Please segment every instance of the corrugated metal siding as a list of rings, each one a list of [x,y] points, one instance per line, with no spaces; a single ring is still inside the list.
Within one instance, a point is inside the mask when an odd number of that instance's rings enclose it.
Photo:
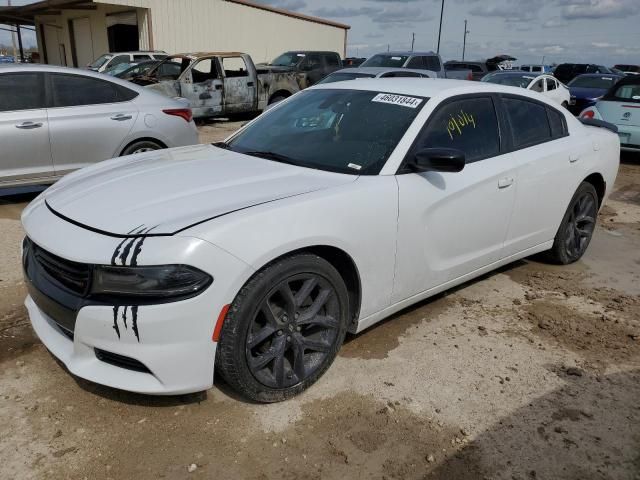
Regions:
[[[220,0],[100,0],[96,3],[104,3],[131,6],[151,9],[154,48],[174,53],[191,51],[228,50],[242,51],[251,54],[256,62],[267,61],[287,50],[299,49],[326,50],[335,51],[344,56],[345,29],[294,18],[263,10]]]

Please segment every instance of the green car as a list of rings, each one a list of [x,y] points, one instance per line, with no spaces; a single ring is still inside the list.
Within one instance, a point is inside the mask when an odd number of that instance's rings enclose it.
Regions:
[[[580,118],[601,120],[617,125],[622,150],[640,152],[640,76],[630,76],[622,79],[607,92],[595,105],[584,110],[580,114]]]

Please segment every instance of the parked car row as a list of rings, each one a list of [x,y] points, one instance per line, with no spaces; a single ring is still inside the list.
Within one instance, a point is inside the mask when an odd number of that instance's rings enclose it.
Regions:
[[[190,108],[183,102],[162,95],[129,82],[86,70],[32,64],[28,65],[8,64],[0,67],[0,138],[5,138],[0,164],[0,187],[52,183],[71,171],[110,158],[164,148],[194,144],[198,142],[197,132]]]

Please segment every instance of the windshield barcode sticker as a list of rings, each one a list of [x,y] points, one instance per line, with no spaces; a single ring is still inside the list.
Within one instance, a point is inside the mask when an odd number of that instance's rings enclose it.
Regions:
[[[372,103],[373,102],[392,104],[416,109],[422,102],[422,99],[413,97],[398,95],[391,94],[379,93],[372,99]]]

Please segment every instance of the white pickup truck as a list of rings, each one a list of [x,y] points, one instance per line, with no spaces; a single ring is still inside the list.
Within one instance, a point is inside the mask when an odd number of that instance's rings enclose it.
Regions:
[[[263,111],[267,105],[278,102],[307,87],[307,79],[303,73],[274,71],[267,67],[257,68],[249,55],[237,52],[198,52],[200,53],[179,54],[168,57],[145,76],[134,78],[132,82],[142,85],[171,97],[180,97],[187,100],[195,118],[216,117]],[[168,62],[179,64],[179,68],[165,68]]]

